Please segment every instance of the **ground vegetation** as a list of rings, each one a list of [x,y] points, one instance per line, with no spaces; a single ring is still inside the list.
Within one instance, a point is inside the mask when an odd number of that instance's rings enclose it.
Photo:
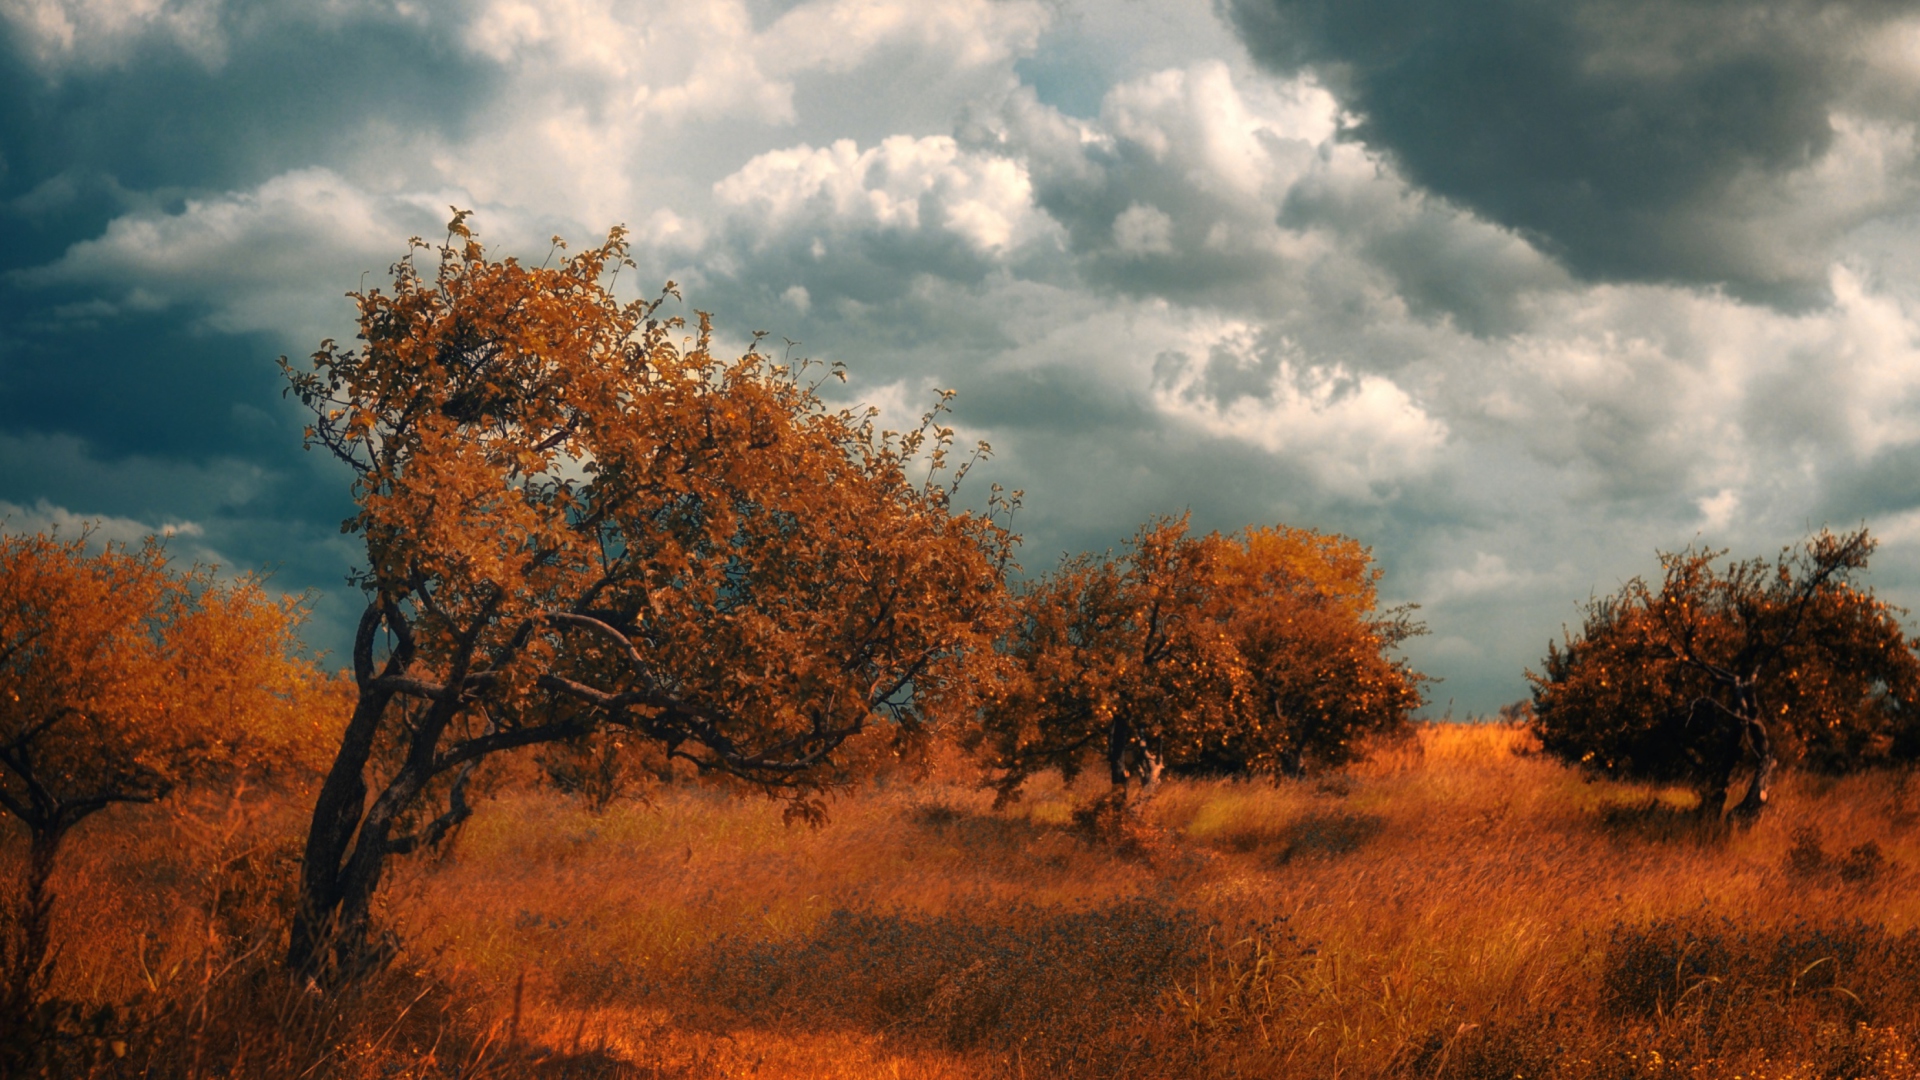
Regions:
[[[827,825],[795,830],[772,803],[740,799],[690,774],[599,810],[539,782],[539,765],[523,761],[439,859],[398,862],[385,896],[404,943],[395,963],[349,989],[320,997],[289,986],[268,942],[284,939],[305,807],[261,792],[110,809],[77,830],[56,886],[98,902],[62,909],[55,994],[89,1003],[59,1044],[61,1075],[148,1076],[811,1078],[1188,1077],[1439,1077],[1451,1080],[1728,1080],[1920,1076],[1920,912],[1912,885],[1920,860],[1920,788],[1905,771],[1782,772],[1769,814],[1746,831],[1708,828],[1688,787],[1586,778],[1510,725],[1434,725],[1340,770],[1276,784],[1172,776],[1142,809],[1142,843],[1119,848],[1078,827],[1073,813],[1108,787],[1105,776],[1036,776],[1021,803],[998,809],[969,758],[939,751],[924,775],[902,768],[834,801]]]

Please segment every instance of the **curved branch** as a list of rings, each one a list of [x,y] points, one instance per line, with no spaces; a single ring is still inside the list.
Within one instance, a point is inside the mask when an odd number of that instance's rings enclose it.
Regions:
[[[490,732],[458,743],[434,759],[430,772],[436,775],[456,766],[471,762],[495,752],[564,739],[590,733],[594,728],[590,722],[571,720],[532,727]]]
[[[4,751],[9,752],[17,750],[67,716],[80,714],[82,710],[72,706],[61,706],[5,744]]]
[[[356,685],[365,690],[374,679],[372,654],[376,634],[385,614],[385,604],[381,600],[369,604],[363,612],[356,630],[352,653]]]
[[[393,598],[383,595],[380,600],[383,619],[397,639],[397,646],[382,669],[382,675],[395,675],[405,670],[415,656],[415,642],[410,623]]]
[[[445,700],[450,692],[447,686],[412,677],[396,675],[384,675],[373,680],[368,684],[368,688],[393,694],[425,698],[436,702]]]
[[[623,650],[631,662],[638,666],[645,666],[645,659],[628,636],[606,621],[589,615],[573,612],[559,612],[546,615],[547,621],[562,625],[579,627],[607,638]]]

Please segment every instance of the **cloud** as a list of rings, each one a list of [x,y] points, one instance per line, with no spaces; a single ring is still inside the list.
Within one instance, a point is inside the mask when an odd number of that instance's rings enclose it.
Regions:
[[[1251,326],[1230,324],[1198,337],[1196,353],[1173,349],[1159,354],[1154,365],[1155,400],[1161,409],[1216,435],[1242,440],[1306,468],[1327,491],[1365,500],[1375,490],[1416,475],[1430,465],[1446,437],[1445,426],[1430,416],[1390,379],[1303,360],[1286,340],[1261,342]]]
[[[1339,140],[1340,104],[1311,77],[1271,80],[1216,61],[1144,75],[1111,88],[1096,120],[1068,118],[1023,89],[1006,96],[993,111],[976,111],[960,126],[963,145],[1009,156],[1028,170],[1036,204],[1064,230],[1078,276],[1096,285],[1264,318],[1327,309],[1330,298],[1350,313],[1337,332],[1348,335],[1381,318],[1448,320],[1476,334],[1505,333],[1520,324],[1530,294],[1569,287],[1568,275],[1523,238],[1410,187],[1379,155]]]
[[[1813,4],[1812,0],[1716,0],[1678,5],[1652,0],[1577,0],[1565,3],[1495,0],[1465,6],[1433,0],[1230,0],[1230,14],[1253,55],[1278,72],[1315,72],[1357,116],[1349,135],[1390,156],[1413,183],[1529,237],[1587,279],[1723,285],[1735,294],[1790,306],[1825,298],[1826,268],[1839,239],[1862,222],[1917,205],[1914,117],[1920,113],[1920,86],[1910,54],[1897,45],[1920,32],[1920,21],[1904,6],[1872,1]]]
[[[147,40],[164,41],[208,67],[218,66],[227,56],[228,40],[220,24],[221,0],[0,0],[0,17],[21,41],[24,49],[42,69],[124,63],[130,50]]]
[[[52,265],[14,275],[19,282],[42,287],[83,283],[115,287],[119,305],[138,311],[187,304],[206,310],[207,325],[222,332],[274,331],[314,342],[337,331],[351,312],[339,286],[359,281],[367,270],[387,265],[399,253],[394,238],[441,232],[449,203],[464,201],[458,192],[384,198],[373,196],[327,169],[305,169],[275,177],[250,191],[234,192],[210,199],[189,199],[177,213],[136,213],[113,219],[101,236],[77,243]]]
[[[1525,691],[1519,673],[1582,597],[1651,568],[1653,551],[1701,540],[1764,553],[1821,521],[1892,520],[1908,535],[1920,493],[1920,218],[1911,193],[1919,27],[1846,3],[1792,44],[1768,28],[1790,0],[1761,0],[1748,27],[1722,34],[1733,7],[1588,0],[1554,6],[1359,0],[1351,8],[1243,0],[1230,27],[1205,0],[833,0],[358,2],[208,6],[216,51],[180,43],[161,0],[139,0],[111,33],[96,1],[36,5],[73,23],[75,44],[43,53],[3,0],[12,63],[0,83],[0,500],[45,517],[64,507],[132,523],[194,522],[208,548],[330,591],[322,621],[352,623],[345,480],[299,449],[299,422],[270,360],[353,332],[347,289],[380,282],[409,234],[438,239],[451,203],[473,208],[490,250],[538,262],[555,232],[582,243],[625,221],[640,266],[619,279],[628,295],[673,277],[736,346],[760,328],[798,355],[849,364],[846,401],[879,403],[896,426],[919,416],[934,385],[959,388],[954,424],[997,449],[974,483],[1027,488],[1025,563],[1043,570],[1060,551],[1113,546],[1150,514],[1191,509],[1201,529],[1280,521],[1348,533],[1374,546],[1390,600],[1422,601],[1436,634],[1409,646],[1465,707],[1484,711]],[[1891,595],[1920,597],[1920,577],[1890,559],[1879,572]],[[1773,85],[1777,110],[1715,93]]]
[[[933,279],[974,287],[1007,267],[1059,248],[1056,225],[1033,206],[1028,170],[1017,160],[964,148],[950,136],[893,136],[865,149],[846,138],[821,147],[802,144],[758,154],[713,186],[712,197],[719,224],[714,244],[677,277],[697,288],[743,290],[760,303],[776,297],[786,310],[757,325],[791,327],[797,310],[811,327],[825,318],[904,317],[872,305],[927,304],[909,299],[940,288]]]
[[[91,524],[98,539],[136,544],[150,534],[167,537],[169,554],[178,562],[218,565],[224,573],[268,572],[276,587],[295,593],[312,590],[318,594],[307,637],[311,644],[343,654],[357,616],[354,590],[343,587],[346,571],[362,558],[353,537],[341,534],[338,523],[351,511],[346,470],[319,456],[306,456],[268,468],[259,460],[215,456],[195,462],[154,455],[106,455],[74,436],[0,433],[0,529],[16,532],[44,531],[55,527],[68,536]]]
[[[849,139],[818,149],[806,145],[759,155],[714,187],[719,204],[733,210],[763,243],[782,233],[911,232],[936,229],[959,238],[978,253],[1002,253],[1028,239],[1041,223],[1030,207],[1031,187],[1024,170],[1007,159],[962,152],[952,138],[897,136],[863,152]]]
[[[1156,255],[1169,255],[1173,253],[1172,239],[1173,221],[1169,215],[1155,207],[1136,202],[1131,204],[1113,220],[1113,245],[1125,256],[1140,258]]]
[[[1109,90],[1097,121],[1076,121],[1039,102],[1030,91],[1015,91],[995,113],[976,114],[962,129],[967,144],[1022,160],[1031,174],[1035,203],[1062,227],[1085,276],[1123,289],[1185,297],[1243,282],[1254,288],[1292,254],[1289,237],[1274,220],[1278,199],[1298,176],[1314,167],[1315,148],[1333,132],[1332,100],[1310,83],[1239,85],[1223,62],[1152,73]]]
[[[154,524],[127,518],[81,515],[42,499],[29,506],[22,506],[0,499],[0,531],[17,534],[54,533],[70,537],[86,534],[102,542],[136,544],[148,537],[171,539],[176,537],[197,538],[204,536],[205,530],[201,525],[188,521],[170,521]]]

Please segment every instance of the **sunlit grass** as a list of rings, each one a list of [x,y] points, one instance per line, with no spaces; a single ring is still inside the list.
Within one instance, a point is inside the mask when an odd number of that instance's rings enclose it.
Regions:
[[[1047,779],[1001,810],[966,762],[939,754],[925,777],[902,771],[835,801],[825,826],[785,825],[778,804],[687,781],[658,787],[602,811],[518,780],[498,785],[445,855],[400,861],[382,912],[405,945],[395,968],[437,987],[396,1027],[408,990],[368,998],[368,1014],[334,1024],[352,1037],[311,1075],[375,1076],[405,1046],[415,1075],[515,1075],[565,1067],[575,1075],[947,1078],[1010,1075],[1616,1077],[1914,1076],[1920,958],[1920,787],[1901,774],[1783,778],[1768,816],[1746,832],[1703,827],[1686,792],[1589,781],[1540,755],[1524,733],[1496,725],[1433,725],[1340,774],[1274,784],[1221,780],[1171,781],[1144,805],[1122,843],[1087,832],[1072,814],[1104,791],[1098,777],[1068,787]],[[236,920],[271,926],[302,812],[295,800],[248,796],[234,804],[204,798],[184,812],[118,811],[77,835],[62,880],[60,994],[93,1002],[204,994],[209,933],[242,940]],[[1150,968],[1152,993],[1120,992],[1114,980]],[[209,920],[209,895],[222,888],[240,900]],[[1111,939],[1113,912],[1131,912],[1128,935]]]

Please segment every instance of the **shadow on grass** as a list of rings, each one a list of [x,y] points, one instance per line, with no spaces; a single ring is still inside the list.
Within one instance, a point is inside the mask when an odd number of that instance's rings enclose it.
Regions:
[[[937,802],[917,805],[908,812],[908,820],[917,827],[930,832],[963,849],[975,851],[991,850],[1008,852],[1017,851],[1057,829],[1016,815],[974,811]]]
[[[1600,808],[1598,824],[1601,831],[1613,839],[1661,843],[1687,843],[1719,845],[1731,835],[1731,825],[1723,818],[1701,815],[1696,806],[1682,806],[1658,797],[1651,797],[1640,801],[1612,803]]]
[[[995,911],[992,919],[836,910],[809,936],[783,940],[721,939],[710,947],[703,962],[692,965],[683,988],[689,1002],[721,1005],[703,1021],[720,1026],[855,1028],[962,1049],[981,1047],[1018,1052],[1027,1064],[1061,1073],[1092,1066],[1126,1050],[1125,1040],[1165,992],[1204,958],[1205,928],[1195,913],[1141,897],[1083,913],[1020,904]]]
[[[1385,828],[1386,819],[1374,814],[1341,810],[1308,813],[1278,829],[1253,826],[1225,830],[1213,839],[1214,846],[1233,852],[1266,854],[1274,863],[1282,865],[1302,859],[1341,857],[1359,851],[1375,839]]]

